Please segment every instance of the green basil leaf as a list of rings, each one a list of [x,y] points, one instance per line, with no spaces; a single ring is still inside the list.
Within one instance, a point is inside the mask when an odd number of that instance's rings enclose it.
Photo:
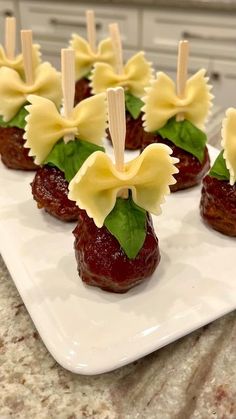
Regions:
[[[88,70],[90,71],[84,75],[83,78],[88,79],[86,80],[90,81],[92,70]]]
[[[98,146],[89,142],[76,139],[65,144],[63,138],[56,143],[51,151],[45,160],[43,164],[55,166],[64,172],[66,180],[69,182],[73,178],[84,162],[93,152],[98,151],[105,151],[103,147]]]
[[[131,196],[127,199],[117,198],[115,206],[111,212],[106,218],[104,223],[107,228],[110,232],[118,241],[129,259],[135,258],[142,247],[146,236],[146,223],[147,215],[146,211],[136,205],[133,201]]]
[[[127,92],[125,94],[125,102],[126,108],[134,119],[136,119],[140,116],[141,112],[141,108],[142,108],[144,104],[142,100],[140,98],[136,97],[131,94]]]
[[[230,180],[230,175],[229,171],[226,166],[225,160],[223,157],[223,149],[219,154],[214,163],[209,173],[209,175],[216,178],[220,180]]]
[[[159,133],[163,139],[168,139],[174,143],[175,145],[192,154],[201,162],[203,161],[204,157],[205,148],[207,139],[206,134],[196,127],[190,121],[186,120],[177,122],[175,118],[171,118],[166,125],[157,131],[158,135]]]
[[[25,118],[28,114],[28,113],[25,108],[26,104],[18,111],[18,112],[10,121],[6,122],[3,119],[1,115],[0,118],[0,126],[5,127],[17,127],[22,129],[26,129],[25,128],[26,123]]]

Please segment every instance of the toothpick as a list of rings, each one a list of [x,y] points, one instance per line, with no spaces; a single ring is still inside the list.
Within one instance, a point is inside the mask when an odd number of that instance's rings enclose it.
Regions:
[[[87,10],[86,12],[87,30],[87,35],[88,41],[92,51],[95,53],[96,51],[96,36],[95,19],[95,15],[93,10]]]
[[[123,56],[121,38],[118,24],[116,23],[111,23],[113,24],[109,24],[109,28],[110,36],[112,40],[113,48],[116,60],[116,68],[117,74],[122,74],[123,72]]]
[[[114,149],[115,159],[115,163],[117,170],[122,171],[124,170],[124,147],[125,141],[126,127],[124,97],[124,90],[121,86],[116,88],[111,88],[107,89],[108,110],[109,128],[111,136]]]
[[[15,17],[6,17],[5,22],[5,47],[6,55],[9,60],[14,60],[15,56],[15,50],[16,30],[16,21]]]
[[[177,94],[179,98],[183,99],[185,96],[185,90],[188,72],[188,64],[189,48],[189,44],[187,40],[184,40],[179,42],[178,54],[177,73]],[[183,113],[179,113],[176,117],[176,121],[182,121],[185,119]]]
[[[26,83],[30,85],[33,84],[34,80],[33,62],[32,51],[32,31],[30,30],[21,30],[21,40],[22,50],[23,56],[24,68]]]
[[[74,105],[75,85],[75,54],[73,49],[61,49],[61,63],[62,83],[62,87],[64,103],[64,114],[66,118],[69,118],[73,109]],[[74,139],[74,134],[68,134],[64,136],[64,142],[66,143]]]
[[[115,161],[115,165],[117,170],[121,172],[125,171],[124,170],[124,153],[125,143],[126,129],[125,106],[124,90],[121,86],[116,88],[111,88],[107,89],[108,111],[109,129],[114,149]],[[128,189],[124,189],[119,192],[118,196],[125,198],[129,197],[128,196]]]

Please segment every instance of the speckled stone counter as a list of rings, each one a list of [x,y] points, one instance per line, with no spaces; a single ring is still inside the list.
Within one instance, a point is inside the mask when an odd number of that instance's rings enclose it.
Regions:
[[[236,312],[228,315],[176,342],[140,360],[113,372],[93,377],[79,376],[66,371],[56,363],[44,346],[30,318],[3,262],[0,258],[0,418],[45,419],[55,418],[70,419],[84,418],[105,419],[194,419],[236,419]]]

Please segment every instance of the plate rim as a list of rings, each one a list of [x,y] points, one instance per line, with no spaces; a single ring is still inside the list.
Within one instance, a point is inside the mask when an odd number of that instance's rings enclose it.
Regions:
[[[4,261],[11,276],[13,282],[17,289],[32,320],[41,337],[42,341],[55,360],[64,368],[74,373],[84,375],[95,375],[115,370],[155,351],[187,335],[197,329],[236,309],[236,303],[232,303],[232,307],[228,302],[224,304],[218,312],[208,316],[208,318],[203,320],[195,320],[192,324],[192,326],[184,330],[179,330],[163,338],[161,344],[156,343],[152,334],[151,343],[147,348],[141,345],[136,347],[136,351],[120,360],[115,363],[111,360],[110,364],[106,359],[105,365],[98,365],[97,368],[86,365],[82,367],[77,365],[73,365],[64,357],[59,356],[60,352],[56,352],[51,344],[51,340],[46,340],[44,336],[44,331],[41,322],[37,316],[37,310],[34,306],[29,304],[26,297],[24,289],[21,284],[24,279],[28,280],[29,274],[21,263],[21,257],[18,252],[18,249],[14,249],[17,254],[17,258],[12,264],[11,253],[12,248],[7,237],[7,233],[0,222],[0,251]],[[219,151],[213,147],[208,147],[211,149]]]

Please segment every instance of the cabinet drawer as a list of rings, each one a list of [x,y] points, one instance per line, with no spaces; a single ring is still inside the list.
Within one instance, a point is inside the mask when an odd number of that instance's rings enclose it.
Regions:
[[[97,36],[99,40],[108,35],[108,24],[116,21],[119,25],[124,46],[133,47],[137,47],[138,37],[138,13],[135,9],[129,8],[107,7],[100,7],[93,4],[86,5],[84,4],[77,5],[73,3],[60,4],[56,2],[50,2],[44,3],[38,2],[22,1],[20,4],[20,11],[22,27],[32,28],[34,35],[34,40],[39,42],[56,41],[64,43],[68,43],[71,33],[77,33],[86,38],[86,28],[85,11],[89,8],[94,9],[96,16]]]
[[[175,11],[169,11],[161,9],[159,12],[144,11],[143,19],[143,48],[152,49],[158,51],[163,51],[176,52],[177,44],[180,39],[187,39],[190,41],[191,53],[202,56],[208,56],[236,57],[236,51],[235,47],[236,41],[236,17],[226,13],[199,12]]]

